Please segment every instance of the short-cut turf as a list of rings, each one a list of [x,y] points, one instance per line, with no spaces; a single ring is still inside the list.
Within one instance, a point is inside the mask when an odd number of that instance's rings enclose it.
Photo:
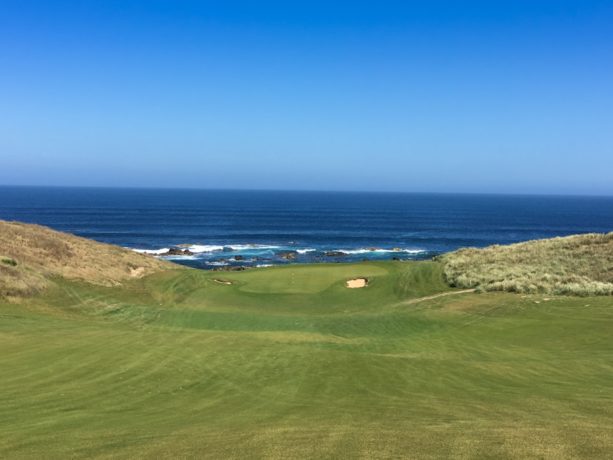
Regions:
[[[606,458],[613,450],[613,300],[609,297],[590,298],[526,296],[504,293],[455,293],[443,283],[441,264],[430,262],[407,263],[378,263],[289,266],[233,273],[174,270],[132,280],[119,287],[94,286],[60,279],[44,295],[14,304],[0,304],[0,458],[439,458]],[[346,289],[347,279],[368,277],[367,288]],[[450,294],[421,301],[415,300],[440,293]]]

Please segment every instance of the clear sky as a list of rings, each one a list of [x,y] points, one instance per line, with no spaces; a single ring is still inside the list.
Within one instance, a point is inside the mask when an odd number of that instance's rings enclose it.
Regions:
[[[152,0],[50,1],[2,0],[0,11],[0,184],[133,186],[408,191],[613,194],[613,2],[585,0],[441,1],[342,1],[268,2]]]

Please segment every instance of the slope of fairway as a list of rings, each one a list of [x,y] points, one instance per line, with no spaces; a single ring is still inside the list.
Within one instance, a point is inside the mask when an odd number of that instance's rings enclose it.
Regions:
[[[218,273],[193,270],[169,271],[125,282],[121,287],[91,286],[78,281],[59,281],[43,295],[18,305],[0,303],[0,458],[9,458],[425,458],[606,458],[613,449],[613,341],[613,306],[609,297],[583,298],[525,296],[503,293],[458,293],[445,286],[440,263],[387,263],[342,265],[294,266],[236,273]],[[359,275],[373,280],[365,289],[346,289],[344,281]],[[291,280],[304,283],[297,289]]]

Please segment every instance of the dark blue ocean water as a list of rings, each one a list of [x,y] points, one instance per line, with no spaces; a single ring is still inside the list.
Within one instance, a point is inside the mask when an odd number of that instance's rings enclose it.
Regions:
[[[369,259],[423,259],[461,247],[511,243],[531,239],[580,233],[613,231],[613,197],[522,196],[427,194],[291,192],[76,188],[0,187],[0,219],[38,223],[86,237],[130,248],[162,252],[175,245],[190,249],[194,255],[172,257],[178,262],[202,268],[212,268],[225,265],[262,265],[298,262],[330,262]]]

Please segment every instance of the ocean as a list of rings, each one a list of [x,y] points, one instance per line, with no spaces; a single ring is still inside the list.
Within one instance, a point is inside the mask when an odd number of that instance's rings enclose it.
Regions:
[[[441,253],[468,246],[478,247],[580,233],[613,231],[613,197],[382,193],[195,190],[35,187],[1,186],[0,191],[0,219],[42,224],[58,230],[152,254],[163,254],[173,247],[187,252],[164,257],[189,266],[207,269],[238,266],[265,266],[277,264],[399,259],[428,259]]]

